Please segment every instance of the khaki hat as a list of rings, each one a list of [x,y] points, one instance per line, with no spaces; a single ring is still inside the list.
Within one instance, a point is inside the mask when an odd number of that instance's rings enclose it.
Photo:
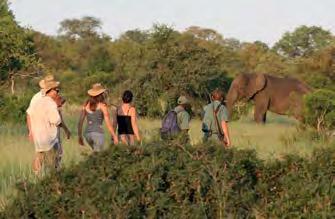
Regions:
[[[39,81],[39,85],[41,89],[44,89],[45,87],[45,83],[51,81],[55,81],[55,80],[54,76],[50,74],[50,75],[45,76],[43,79]]]
[[[105,92],[107,90],[99,83],[95,83],[97,84],[93,84],[91,89],[86,92],[91,96],[97,96]]]
[[[47,93],[49,90],[59,87],[60,83],[60,82],[52,80],[53,81],[45,81],[44,84],[44,88],[42,89],[44,93]]]
[[[186,96],[180,96],[177,101],[178,104],[189,104],[189,101]]]

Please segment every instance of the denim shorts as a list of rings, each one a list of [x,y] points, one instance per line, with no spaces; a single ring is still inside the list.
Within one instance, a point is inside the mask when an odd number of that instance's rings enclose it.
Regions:
[[[104,143],[104,135],[103,133],[95,132],[89,132],[85,134],[85,138],[87,142],[94,151],[101,151],[103,149]]]
[[[59,138],[59,142],[54,145],[54,150],[56,150],[55,165],[56,170],[60,170],[61,166],[61,164],[63,153],[63,148],[60,140]]]

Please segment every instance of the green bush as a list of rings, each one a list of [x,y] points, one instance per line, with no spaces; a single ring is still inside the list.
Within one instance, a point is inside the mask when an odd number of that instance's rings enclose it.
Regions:
[[[267,165],[263,168],[262,176],[257,186],[257,190],[261,198],[257,206],[260,214],[266,218],[334,218],[335,214],[335,184],[334,180],[335,162],[335,147],[328,149],[321,149],[314,152],[310,160],[305,160],[296,156],[287,156],[284,160],[275,162]]]
[[[335,194],[334,188],[335,150],[331,149],[317,151],[309,161],[296,157],[290,157],[269,164],[265,164],[257,158],[255,152],[248,150],[224,149],[218,146],[206,145],[199,145],[195,147],[186,147],[176,144],[165,144],[160,142],[150,144],[143,147],[131,147],[119,146],[113,147],[103,152],[91,155],[87,160],[58,174],[52,174],[36,184],[23,183],[19,185],[19,194],[1,215],[7,218],[140,218],[251,218],[257,217],[272,218],[290,218],[294,217],[313,218],[330,218],[335,216],[334,206]]]
[[[252,103],[248,102],[238,102],[234,105],[232,113],[231,120],[233,120],[233,121],[241,119],[243,117],[247,116],[251,109],[252,109],[253,105]]]
[[[69,103],[76,104],[82,104],[88,99],[87,90],[90,89],[93,84],[97,83],[101,83],[110,91],[114,88],[116,84],[120,83],[121,77],[117,77],[113,74],[108,72],[96,72],[85,75],[81,75],[75,72],[69,70],[61,73],[58,79],[61,83],[61,94],[67,99]]]
[[[333,80],[330,78],[323,75],[318,72],[309,72],[308,76],[305,76],[305,81],[312,87],[318,89],[327,89],[334,90],[335,88],[334,80]]]
[[[28,108],[30,101],[32,95],[14,96],[1,96],[0,94],[0,121],[3,122],[23,122],[25,121],[26,109]]]
[[[323,89],[319,89],[314,92],[309,94],[305,96],[304,101],[304,123],[310,126],[315,127],[319,131],[327,129],[335,129],[335,92],[331,90]]]

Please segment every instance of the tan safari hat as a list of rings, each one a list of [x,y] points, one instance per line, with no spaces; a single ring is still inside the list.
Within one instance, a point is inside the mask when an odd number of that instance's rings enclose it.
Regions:
[[[189,101],[186,96],[180,96],[177,101],[178,104],[189,104]]]
[[[39,85],[41,89],[44,89],[45,87],[45,83],[49,81],[55,81],[55,80],[54,76],[50,74],[50,75],[45,76],[43,79],[39,81]]]
[[[50,90],[55,88],[59,87],[60,83],[60,82],[53,80],[49,81],[45,81],[44,84],[43,92],[46,93]]]
[[[91,96],[97,96],[105,92],[107,90],[99,83],[95,83],[97,84],[93,84],[91,89],[90,90],[89,89],[87,93]]]

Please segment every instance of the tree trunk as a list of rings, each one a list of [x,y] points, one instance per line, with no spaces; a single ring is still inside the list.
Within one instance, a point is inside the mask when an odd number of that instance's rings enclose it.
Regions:
[[[13,74],[10,78],[11,84],[11,94],[14,95],[15,93],[15,82]]]
[[[10,77],[9,75],[10,79],[10,82],[11,86],[10,87],[12,95],[16,94],[15,93],[15,86],[14,73],[12,72],[9,73]]]

